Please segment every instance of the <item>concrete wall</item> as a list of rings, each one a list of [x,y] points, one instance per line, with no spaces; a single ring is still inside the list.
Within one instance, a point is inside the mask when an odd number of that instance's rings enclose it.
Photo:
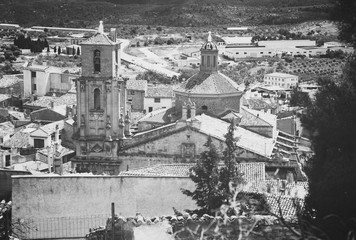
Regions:
[[[51,73],[50,76],[49,89],[50,91],[63,92],[65,93],[71,89],[73,84],[72,79],[79,77],[80,76],[75,75],[58,73]]]
[[[36,77],[32,78],[31,75],[32,70],[24,70],[24,96],[27,97],[31,96],[31,95],[34,90],[33,89],[33,85],[31,84],[36,84],[36,95],[39,96],[43,96],[47,93],[48,89],[48,82],[49,74],[43,71],[33,71],[36,72]]]
[[[144,177],[119,177],[97,176],[17,176],[12,179],[13,193],[12,195],[13,205],[12,217],[13,221],[21,219],[25,222],[31,221],[34,226],[45,219],[52,218],[62,218],[70,220],[83,216],[105,215],[109,216],[111,203],[114,202],[116,207],[115,211],[118,215],[127,216],[134,216],[138,211],[145,216],[150,217],[173,214],[172,206],[180,210],[196,208],[195,203],[188,197],[182,194],[180,188],[194,189],[194,184],[189,178],[169,177],[154,178]],[[36,234],[37,237],[41,237],[41,231],[47,230],[39,228]],[[89,231],[88,225],[86,226],[87,234]],[[64,237],[56,235],[56,237]]]

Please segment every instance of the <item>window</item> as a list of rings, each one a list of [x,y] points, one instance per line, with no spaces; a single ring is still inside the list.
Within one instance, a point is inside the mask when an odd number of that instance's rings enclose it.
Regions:
[[[33,84],[33,90],[37,90],[37,85],[35,84]]]
[[[202,110],[204,111],[208,110],[208,107],[204,105],[203,107],[202,105]]]
[[[10,159],[10,155],[6,155],[5,158],[5,165],[6,167],[11,165]]]
[[[95,50],[94,53],[94,59],[93,57],[94,65],[94,72],[97,73],[101,71],[101,65],[100,52],[99,50]]]
[[[160,98],[154,98],[154,102],[156,103],[160,103],[160,101],[161,103]]]
[[[247,54],[247,52],[244,52],[244,54]]]
[[[207,67],[210,67],[210,56],[207,56]]]
[[[31,71],[31,76],[32,78],[36,77],[36,72]]]
[[[154,111],[153,110],[153,107],[149,107],[148,110],[150,112]]]
[[[133,90],[131,90],[130,93],[131,95],[135,95],[135,91]]]
[[[204,62],[205,58],[203,55],[201,61],[202,59],[202,61],[201,65],[204,66]]]
[[[216,56],[214,56],[213,59],[213,67],[217,66],[216,65]]]
[[[44,148],[44,139],[34,139],[34,147],[37,148]]]
[[[263,52],[260,52],[260,54],[263,54]]]
[[[99,110],[101,108],[100,103],[100,91],[97,87],[94,91],[94,110]]]

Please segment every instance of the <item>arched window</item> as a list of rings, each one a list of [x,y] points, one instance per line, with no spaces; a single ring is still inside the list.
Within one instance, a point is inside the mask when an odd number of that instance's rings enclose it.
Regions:
[[[208,107],[204,105],[203,104],[202,109],[203,111],[207,111],[208,109]]]
[[[210,67],[210,56],[207,56],[207,67]]]
[[[216,67],[216,56],[214,56],[213,59],[213,67]]]
[[[204,62],[205,58],[203,55],[201,58],[202,62],[201,65],[204,66]]]
[[[101,108],[100,105],[100,91],[97,87],[94,91],[94,108],[95,110],[99,110]]]
[[[94,52],[94,56],[93,60],[94,64],[94,72],[100,72],[101,70],[101,61],[100,56],[101,54],[99,50],[95,50]]]

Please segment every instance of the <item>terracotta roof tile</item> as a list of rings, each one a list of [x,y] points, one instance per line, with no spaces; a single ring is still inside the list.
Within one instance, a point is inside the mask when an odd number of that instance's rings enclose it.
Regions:
[[[11,96],[7,94],[0,94],[0,102],[10,99],[11,99]]]
[[[7,122],[0,123],[0,137],[3,137],[8,135],[14,133],[15,129],[14,131],[14,125],[9,121]]]
[[[134,90],[145,91],[147,88],[147,80],[129,80],[126,82],[126,86],[128,90]]]
[[[156,165],[152,167],[143,168],[135,170],[132,170],[120,173],[119,176],[132,176],[151,177],[162,177],[166,176],[171,177],[189,177],[189,173],[190,168],[194,166],[194,164],[164,164],[160,165]]]
[[[79,45],[115,45],[116,43],[114,42],[107,36],[104,34],[98,33],[96,34],[85,41],[84,41]]]
[[[11,75],[4,75],[0,80],[0,88],[6,88],[11,86],[23,80],[21,80],[21,79],[15,76]]]
[[[21,131],[17,132],[8,140],[3,143],[3,146],[6,147],[23,148],[27,148],[29,144],[29,142],[30,132],[26,132]],[[34,128],[33,130],[35,130]]]
[[[178,92],[184,92],[200,94],[220,94],[235,93],[239,93],[238,86],[235,82],[228,77],[218,72],[207,73],[203,72],[198,72],[200,73],[195,74],[179,87],[175,90]]]
[[[173,98],[173,90],[172,86],[157,86],[153,87],[149,87],[147,88],[146,97],[153,98]]]
[[[36,101],[30,102],[25,103],[26,105],[31,106],[45,107],[50,108],[51,106],[51,101],[55,102],[54,103],[54,106],[65,105],[75,105],[77,101],[76,96],[76,94],[65,94],[60,97],[56,97],[48,96],[39,97]]]

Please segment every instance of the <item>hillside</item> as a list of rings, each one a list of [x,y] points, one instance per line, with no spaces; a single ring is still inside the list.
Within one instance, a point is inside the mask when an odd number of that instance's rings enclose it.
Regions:
[[[17,23],[26,26],[38,25],[70,27],[84,27],[94,25],[100,19],[110,24],[149,25],[176,26],[180,27],[185,26],[197,27],[204,26],[222,26],[243,24],[245,25],[278,24],[292,23],[326,19],[329,7],[328,0],[307,0],[303,1],[295,0],[205,0],[198,1],[194,0],[89,0],[41,0],[36,1],[20,0],[11,0],[10,3],[0,5],[0,22]]]

